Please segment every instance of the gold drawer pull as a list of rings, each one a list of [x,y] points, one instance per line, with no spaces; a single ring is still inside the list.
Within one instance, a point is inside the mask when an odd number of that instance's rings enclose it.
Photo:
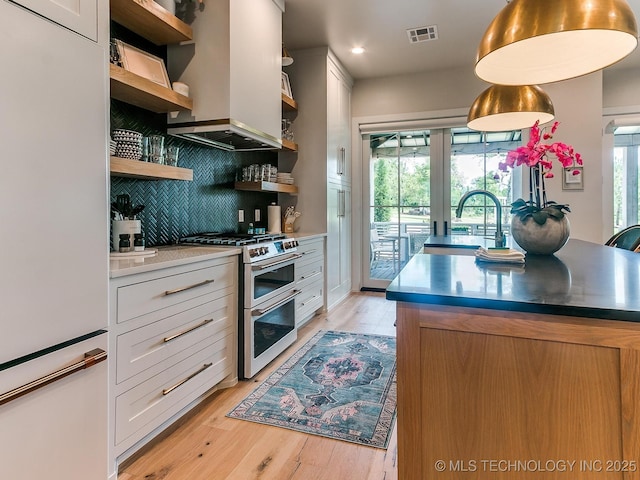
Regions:
[[[214,282],[215,280],[213,279],[209,279],[211,280],[206,280],[202,282],[188,286],[184,287],[182,287],[172,290],[165,291],[164,295],[170,295],[182,292],[191,289],[206,285]]]
[[[163,339],[163,342],[167,343],[173,340],[189,333],[204,326],[213,321],[213,319],[206,319],[201,323],[190,328],[184,331],[170,336]]]
[[[0,395],[0,405],[7,403],[29,393],[81,370],[91,367],[107,359],[107,352],[101,349],[97,348],[84,354],[84,359],[74,364],[68,366],[21,386]]]
[[[203,365],[200,369],[174,385],[166,389],[162,389],[162,395],[164,396],[170,393],[174,390],[187,382],[193,378],[207,369],[212,366],[212,363],[208,363]]]

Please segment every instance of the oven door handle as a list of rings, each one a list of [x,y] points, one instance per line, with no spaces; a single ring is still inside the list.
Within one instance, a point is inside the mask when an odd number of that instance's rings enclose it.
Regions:
[[[283,259],[263,265],[256,265],[251,267],[254,271],[267,269],[273,266],[277,265],[297,259],[302,257],[302,254],[296,254],[292,255],[287,257],[288,258]]]
[[[296,296],[303,292],[301,290],[293,290],[292,294],[281,300],[263,309],[255,309],[251,311],[251,316],[260,316],[264,315],[286,303]]]

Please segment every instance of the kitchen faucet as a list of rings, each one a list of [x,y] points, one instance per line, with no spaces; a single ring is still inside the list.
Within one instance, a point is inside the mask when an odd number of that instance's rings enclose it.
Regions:
[[[485,190],[473,190],[466,193],[462,196],[456,209],[456,218],[460,218],[462,214],[462,210],[466,201],[473,196],[478,195],[484,195],[490,198],[496,204],[496,224],[495,243],[495,247],[500,248],[505,246],[505,236],[502,230],[501,219],[502,221],[502,209],[499,199],[492,193]]]

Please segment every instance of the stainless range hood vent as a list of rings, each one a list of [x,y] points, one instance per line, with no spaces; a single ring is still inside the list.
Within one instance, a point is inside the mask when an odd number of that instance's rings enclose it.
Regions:
[[[167,65],[170,78],[188,85],[193,103],[192,111],[181,110],[176,115],[169,113],[167,133],[189,141],[228,151],[253,151],[282,149],[281,130],[282,108],[281,87],[282,9],[272,0],[207,0],[205,8],[196,7],[197,2],[187,2],[185,17],[189,20],[193,33],[193,42],[167,45]]]
[[[170,125],[167,134],[207,146],[230,151],[250,151],[273,150],[282,148],[281,140],[259,131],[232,119],[225,119],[221,120],[193,122],[181,124]]]

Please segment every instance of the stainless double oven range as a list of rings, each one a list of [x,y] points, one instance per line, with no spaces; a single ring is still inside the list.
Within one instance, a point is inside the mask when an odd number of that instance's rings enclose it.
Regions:
[[[249,235],[208,233],[181,238],[180,243],[185,244],[208,245],[219,247],[228,246],[242,249],[239,277],[239,316],[238,329],[239,343],[238,354],[239,366],[238,373],[241,378],[251,378],[296,340],[297,336],[295,317],[295,298],[300,292],[295,289],[295,260],[301,256],[297,251],[297,240],[287,238],[283,234]]]

